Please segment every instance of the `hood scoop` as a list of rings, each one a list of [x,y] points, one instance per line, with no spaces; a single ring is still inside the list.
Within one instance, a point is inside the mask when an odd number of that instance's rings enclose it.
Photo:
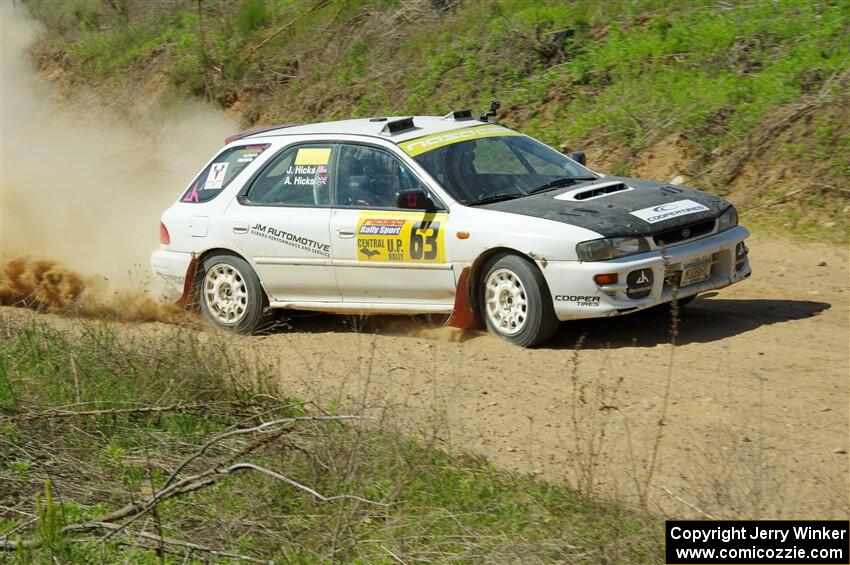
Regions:
[[[606,196],[610,194],[633,190],[635,190],[621,181],[614,181],[589,185],[562,193],[554,197],[554,199],[577,202],[581,202]]]

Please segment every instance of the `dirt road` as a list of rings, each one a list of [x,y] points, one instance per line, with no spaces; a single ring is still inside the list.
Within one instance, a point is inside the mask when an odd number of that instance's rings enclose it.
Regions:
[[[683,311],[675,349],[670,344],[670,316],[666,308],[615,319],[566,323],[548,349],[522,350],[482,333],[465,333],[421,320],[319,316],[290,320],[292,330],[261,337],[233,338],[235,346],[273,365],[287,392],[328,405],[364,410],[380,417],[381,425],[403,428],[409,434],[437,437],[446,449],[479,452],[499,467],[536,473],[550,480],[571,482],[584,489],[637,501],[646,496],[654,508],[678,516],[801,518],[848,516],[848,418],[850,374],[848,363],[848,258],[846,249],[797,244],[765,237],[751,239],[753,277],[735,287],[701,297]],[[163,324],[127,325],[127,331],[170,331]]]
[[[481,453],[500,467],[538,473],[549,479],[568,480],[592,489],[638,500],[647,489],[647,475],[653,475],[647,496],[669,513],[693,515],[789,517],[846,515],[848,504],[848,383],[848,258],[845,250],[754,237],[751,244],[754,276],[738,286],[702,297],[683,310],[676,350],[670,346],[670,315],[665,309],[620,318],[565,324],[549,349],[521,350],[488,336],[400,321],[378,323],[380,334],[368,323],[361,334],[344,330],[349,318],[318,318],[292,321],[295,332],[247,339],[244,343],[278,364],[280,375],[297,393],[322,401],[361,402],[424,435],[437,434],[449,449],[465,449]],[[587,336],[580,350],[573,349],[583,334]],[[649,470],[656,443],[655,469]]]

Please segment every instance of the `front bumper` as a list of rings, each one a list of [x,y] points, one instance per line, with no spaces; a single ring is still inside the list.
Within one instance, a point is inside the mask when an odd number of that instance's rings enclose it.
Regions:
[[[160,249],[151,254],[151,265],[156,279],[160,284],[166,297],[179,297],[183,292],[185,279],[192,257],[191,253],[178,252],[165,249]]]
[[[603,262],[549,261],[540,265],[549,287],[558,319],[563,320],[621,315],[672,301],[674,293],[680,299],[703,292],[728,286],[748,277],[751,273],[746,247],[742,243],[749,235],[749,231],[740,225],[735,228],[694,241],[666,248],[666,258],[660,250]],[[683,266],[710,256],[711,265],[708,278],[703,281],[678,287]],[[644,269],[652,270],[651,282],[647,282],[640,298],[635,297],[634,286],[630,290],[629,274]],[[618,273],[618,284],[598,285],[594,280],[594,275]]]

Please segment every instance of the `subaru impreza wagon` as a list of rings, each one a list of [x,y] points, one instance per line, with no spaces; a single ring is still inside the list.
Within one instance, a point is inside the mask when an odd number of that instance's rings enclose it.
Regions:
[[[631,313],[674,300],[684,304],[702,292],[730,285],[750,276],[746,229],[738,225],[737,210],[720,196],[668,184],[599,174],[586,167],[581,152],[569,157],[513,129],[473,117],[470,111],[455,111],[444,117],[372,118],[252,130],[232,136],[161,218],[159,249],[152,254],[152,268],[166,285],[182,292],[180,304],[194,303],[216,325],[245,334],[258,329],[272,308],[342,313],[447,314],[451,325],[468,327],[483,323],[493,333],[520,346],[540,345],[552,336],[560,321]]]

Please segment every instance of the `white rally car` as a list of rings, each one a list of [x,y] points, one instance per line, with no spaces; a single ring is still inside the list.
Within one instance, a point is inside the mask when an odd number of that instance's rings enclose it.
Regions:
[[[536,346],[551,337],[562,320],[621,315],[679,299],[682,304],[702,292],[727,286],[751,275],[745,239],[750,233],[738,224],[736,209],[719,196],[662,183],[600,175],[584,167],[581,153],[572,159],[515,130],[474,117],[468,109],[440,117],[374,118],[255,130],[234,135],[161,218],[160,249],[152,254],[153,271],[167,284],[182,291],[181,304],[198,303],[203,313],[219,326],[243,333],[258,329],[270,307],[343,313],[450,314],[449,324],[466,328],[482,321],[490,331],[520,346]]]

